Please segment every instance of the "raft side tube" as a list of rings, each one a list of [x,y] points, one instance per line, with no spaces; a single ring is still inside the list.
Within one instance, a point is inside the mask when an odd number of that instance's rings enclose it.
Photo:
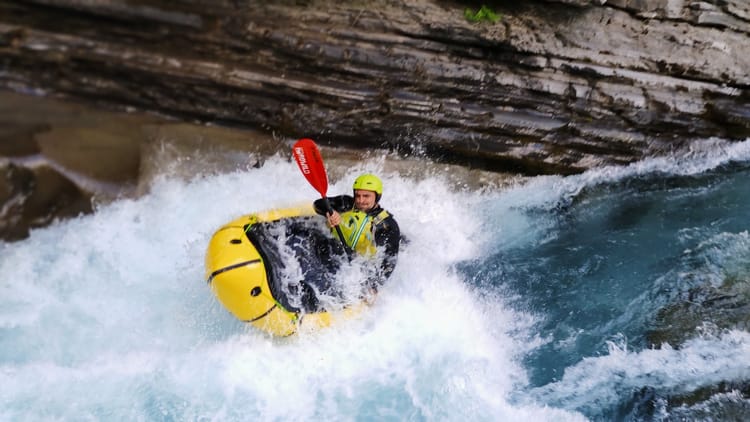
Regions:
[[[209,243],[205,261],[206,279],[211,289],[223,306],[238,319],[272,335],[287,336],[296,333],[301,326],[307,331],[330,326],[340,316],[346,319],[359,312],[366,305],[362,303],[333,314],[326,312],[304,313],[300,314],[285,306],[275,297],[281,292],[274,292],[274,280],[279,269],[274,269],[263,252],[264,246],[252,244],[249,230],[258,223],[268,223],[288,218],[313,216],[317,215],[310,203],[302,206],[264,211],[240,217],[224,225],[214,234]]]

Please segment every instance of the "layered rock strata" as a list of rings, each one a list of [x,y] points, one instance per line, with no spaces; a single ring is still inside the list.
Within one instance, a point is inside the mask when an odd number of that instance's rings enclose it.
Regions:
[[[474,167],[531,174],[579,172],[602,164],[623,164],[683,147],[694,139],[715,136],[743,141],[750,133],[750,6],[741,0],[596,0],[525,1],[498,4],[494,9],[500,19],[471,22],[465,18],[466,3],[434,0],[388,1],[214,1],[36,0],[0,3],[0,86],[17,91],[70,96],[112,105],[136,107],[180,117],[271,130],[283,137],[313,136],[330,144],[415,152]]]

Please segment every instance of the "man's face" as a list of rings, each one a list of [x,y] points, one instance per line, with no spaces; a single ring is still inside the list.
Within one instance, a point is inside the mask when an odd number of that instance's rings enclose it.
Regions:
[[[372,191],[364,190],[354,190],[354,198],[355,206],[358,210],[366,212],[372,209],[376,204],[376,193]]]

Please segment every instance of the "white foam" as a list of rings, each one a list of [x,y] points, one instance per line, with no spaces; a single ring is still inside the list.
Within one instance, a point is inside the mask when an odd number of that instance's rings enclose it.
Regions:
[[[154,182],[148,194],[138,199],[124,199],[99,207],[95,213],[33,231],[29,240],[3,245],[0,267],[2,277],[0,304],[0,419],[230,420],[279,419],[462,419],[507,420],[529,417],[545,420],[581,420],[579,415],[530,403],[516,406],[509,398],[511,391],[527,382],[519,359],[528,349],[530,317],[505,310],[501,298],[483,299],[460,278],[453,266],[476,255],[483,228],[473,206],[483,198],[473,193],[456,193],[441,176],[428,176],[416,181],[385,173],[384,205],[394,214],[410,242],[400,254],[398,267],[373,306],[357,318],[318,333],[307,333],[287,339],[271,339],[241,324],[219,305],[204,282],[203,257],[209,237],[224,223],[246,213],[313,200],[318,196],[288,159],[271,157],[262,168],[225,174],[197,176],[189,182],[163,177]],[[352,177],[363,169],[352,169],[332,185],[328,194],[349,193]]]
[[[706,336],[688,340],[679,350],[666,345],[659,349],[649,349],[638,351],[629,351],[626,343],[609,342],[609,353],[603,356],[585,358],[576,365],[566,368],[562,380],[533,390],[531,395],[541,401],[570,409],[575,408],[594,415],[600,409],[615,405],[623,398],[646,386],[652,387],[659,393],[664,395],[688,393],[703,387],[710,387],[725,381],[744,381],[750,377],[746,356],[750,356],[750,333],[743,331],[727,331],[718,336]]]
[[[548,210],[587,187],[647,174],[694,175],[733,161],[750,159],[750,142],[730,143],[710,139],[683,154],[668,158],[650,159],[630,166],[599,169],[568,177],[540,177],[506,191],[487,194],[461,191],[439,173],[407,178],[384,172],[384,161],[375,159],[360,167],[339,170],[343,177],[333,180],[328,194],[349,193],[352,179],[363,170],[382,174],[386,187],[382,204],[395,215],[409,242],[400,253],[398,267],[373,306],[357,318],[324,331],[283,339],[270,339],[235,320],[212,296],[203,277],[204,250],[212,233],[224,223],[246,213],[314,200],[318,196],[286,157],[269,158],[261,168],[216,175],[199,175],[188,182],[164,176],[157,179],[140,199],[124,199],[99,207],[95,213],[33,231],[29,239],[0,247],[0,420],[119,420],[378,419],[583,420],[582,415],[561,409],[587,410],[611,405],[635,388],[650,384],[665,392],[680,392],[726,380],[747,378],[748,333],[734,331],[718,337],[693,339],[680,349],[631,351],[614,343],[606,356],[586,358],[566,371],[561,381],[528,391],[522,358],[544,342],[534,331],[535,316],[508,309],[497,292],[479,291],[461,277],[456,264],[486,256],[500,248],[544,240],[550,220],[527,214],[528,209]]]

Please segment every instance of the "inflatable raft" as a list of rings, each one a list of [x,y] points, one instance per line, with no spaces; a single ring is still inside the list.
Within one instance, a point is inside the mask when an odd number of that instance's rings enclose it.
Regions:
[[[359,310],[365,302],[346,307],[335,314],[324,309],[318,299],[318,295],[329,293],[332,288],[331,283],[342,260],[330,258],[346,256],[341,243],[331,236],[322,219],[314,213],[312,205],[273,210],[246,215],[228,223],[216,231],[208,246],[205,265],[207,282],[214,294],[227,310],[240,320],[248,323],[261,330],[276,336],[287,336],[297,332],[300,328],[315,329],[329,326],[337,317],[347,317]],[[302,280],[290,280],[286,267],[297,265],[302,275]]]

